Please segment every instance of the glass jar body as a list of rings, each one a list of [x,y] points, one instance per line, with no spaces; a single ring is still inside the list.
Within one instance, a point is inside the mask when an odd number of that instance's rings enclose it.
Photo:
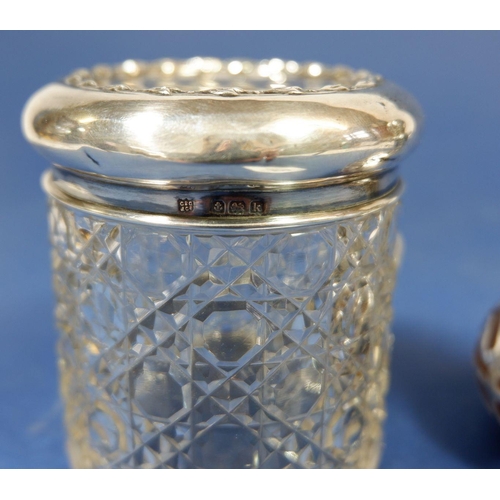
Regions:
[[[300,227],[258,230],[186,228],[142,224],[132,220],[114,220],[66,205],[49,196],[49,214],[57,321],[61,335],[59,345],[61,385],[71,464],[75,467],[151,468],[357,468],[378,466],[389,374],[391,298],[395,280],[397,244],[394,215],[398,202],[394,199],[373,209],[318,224],[306,224]]]

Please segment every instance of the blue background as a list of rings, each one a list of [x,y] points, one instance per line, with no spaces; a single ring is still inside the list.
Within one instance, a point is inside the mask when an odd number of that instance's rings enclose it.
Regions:
[[[395,347],[382,468],[500,467],[500,427],[482,406],[474,377],[472,352],[487,312],[500,300],[500,139],[500,32],[46,32],[0,32],[0,467],[48,468],[67,467],[60,404],[58,398],[51,287],[44,198],[38,180],[47,163],[24,142],[19,123],[21,110],[28,97],[41,86],[79,67],[131,58],[190,57],[194,55],[265,58],[274,57],[348,64],[378,72],[412,92],[425,110],[426,124],[420,145],[404,163],[402,171],[407,187],[400,222],[406,241],[406,252],[395,298]]]

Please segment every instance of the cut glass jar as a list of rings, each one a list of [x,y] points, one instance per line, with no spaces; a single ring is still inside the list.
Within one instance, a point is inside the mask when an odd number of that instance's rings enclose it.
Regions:
[[[59,343],[61,381],[70,458],[74,467],[257,468],[330,468],[375,467],[379,461],[389,371],[391,303],[399,250],[394,218],[401,190],[397,163],[415,141],[421,114],[413,99],[396,86],[365,71],[273,59],[266,61],[222,61],[212,58],[195,58],[185,61],[126,61],[122,64],[77,71],[61,82],[48,85],[32,96],[23,114],[25,137],[53,164],[42,179],[48,196]]]

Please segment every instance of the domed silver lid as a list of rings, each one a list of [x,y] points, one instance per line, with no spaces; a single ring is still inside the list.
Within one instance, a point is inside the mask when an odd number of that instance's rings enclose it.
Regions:
[[[411,96],[379,76],[343,67],[327,67],[317,63],[300,64],[284,60],[254,61],[241,60],[223,61],[212,58],[194,58],[186,61],[162,60],[148,63],[130,60],[115,66],[98,66],[90,70],[78,70],[59,83],[49,84],[34,94],[27,104],[23,116],[23,128],[26,138],[47,158],[58,167],[57,175],[64,178],[65,185],[85,178],[85,189],[108,182],[127,187],[197,191],[214,190],[290,191],[327,186],[338,186],[332,196],[354,204],[384,193],[396,182],[395,163],[414,144],[422,114]],[[356,195],[347,194],[354,188]]]

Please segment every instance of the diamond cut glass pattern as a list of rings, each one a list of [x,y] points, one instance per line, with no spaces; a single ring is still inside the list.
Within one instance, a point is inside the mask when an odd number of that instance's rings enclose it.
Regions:
[[[389,329],[395,270],[394,204],[340,221],[300,228],[264,230],[259,233],[189,231],[124,222],[109,222],[51,200],[49,214],[53,252],[54,284],[57,297],[56,317],[61,334],[59,345],[62,394],[65,402],[70,458],[74,467],[158,468],[328,468],[375,467],[378,462],[388,376],[388,360],[392,339]]]

